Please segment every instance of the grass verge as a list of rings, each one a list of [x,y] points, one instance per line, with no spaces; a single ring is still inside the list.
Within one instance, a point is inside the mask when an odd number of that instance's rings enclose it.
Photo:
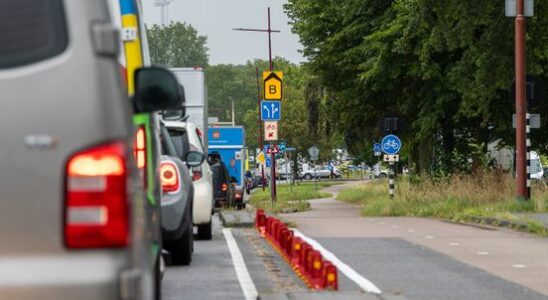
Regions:
[[[251,195],[250,203],[257,208],[261,208],[273,213],[285,212],[297,212],[309,210],[309,203],[305,200],[331,197],[331,194],[319,191],[323,188],[333,185],[335,183],[329,182],[318,182],[317,189],[313,183],[307,183],[309,182],[291,186],[287,185],[277,185],[277,200],[272,207],[270,192],[268,186],[264,191],[260,188]]]
[[[445,179],[435,179],[423,177],[398,180],[396,184],[396,193],[393,199],[388,198],[388,185],[386,180],[372,182],[356,187],[343,190],[338,194],[337,199],[349,202],[362,204],[362,215],[371,216],[407,216],[434,217],[458,221],[496,220],[494,222],[506,222],[512,225],[510,227],[548,237],[548,233],[543,223],[528,217],[526,213],[548,213],[548,187],[542,183],[538,183],[533,186],[532,192],[533,198],[529,201],[517,201],[514,197],[514,183],[512,177],[502,173],[486,173],[472,176],[455,176]]]

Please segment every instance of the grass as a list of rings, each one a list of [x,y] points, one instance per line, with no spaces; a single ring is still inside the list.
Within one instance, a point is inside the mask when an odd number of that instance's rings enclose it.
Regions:
[[[529,201],[517,201],[514,197],[514,182],[511,176],[501,173],[486,173],[473,176],[454,176],[444,180],[419,177],[398,180],[396,184],[396,193],[393,199],[388,198],[388,185],[385,179],[372,182],[353,188],[342,190],[337,199],[344,201],[362,204],[362,215],[371,216],[407,216],[434,217],[459,221],[469,221],[474,217],[482,217],[510,221],[527,225],[525,230],[542,235],[548,235],[542,224],[523,216],[517,216],[512,213],[541,213],[548,212],[548,187],[542,183],[534,185],[532,191],[533,198]]]
[[[271,202],[270,191],[268,187],[263,192],[261,188],[257,188],[257,191],[252,194],[250,200],[251,204],[257,208],[262,208],[272,213],[287,212],[297,212],[309,210],[309,205],[306,200],[330,197],[333,195],[319,191],[323,188],[335,184],[331,182],[318,182],[317,189],[312,181],[291,186],[287,185],[277,185],[277,200],[273,208]]]

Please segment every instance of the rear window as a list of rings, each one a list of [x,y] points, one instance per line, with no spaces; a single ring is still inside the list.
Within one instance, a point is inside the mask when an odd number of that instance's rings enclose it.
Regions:
[[[68,38],[66,28],[65,17],[61,0],[0,0],[0,69],[11,68],[37,62],[57,55],[63,52],[66,48],[68,44]]]

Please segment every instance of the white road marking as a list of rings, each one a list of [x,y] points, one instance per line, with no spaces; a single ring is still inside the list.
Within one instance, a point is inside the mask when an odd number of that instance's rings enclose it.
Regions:
[[[341,272],[347,277],[354,282],[364,291],[369,293],[380,294],[382,293],[380,289],[371,282],[362,276],[349,266],[336,257],[334,254],[327,250],[316,241],[304,235],[298,230],[293,228],[294,235],[299,237],[305,241],[309,244],[315,249],[319,251],[324,258],[332,262],[337,268]]]
[[[251,278],[247,268],[244,261],[243,257],[237,244],[230,229],[228,228],[224,228],[223,233],[227,243],[232,259],[236,274],[246,300],[254,300],[258,298],[258,293],[256,288]]]
[[[486,251],[478,251],[477,254],[480,255],[487,255],[490,254]]]
[[[460,244],[456,242],[453,242],[448,245],[456,247],[454,246],[460,246]]]
[[[526,268],[526,265],[520,264],[513,264],[512,267],[515,268]]]
[[[434,236],[428,235],[424,237],[426,238],[424,239],[434,239]]]
[[[410,233],[414,233],[416,231],[413,229],[408,229],[409,234]]]

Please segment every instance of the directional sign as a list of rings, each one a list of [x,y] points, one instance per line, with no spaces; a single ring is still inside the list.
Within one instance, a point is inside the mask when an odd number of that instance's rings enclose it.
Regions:
[[[275,72],[266,71],[263,72],[264,90],[264,100],[282,100],[282,94],[283,84],[282,86],[283,72]]]
[[[266,121],[279,121],[281,118],[281,102],[279,101],[261,101],[261,120]]]
[[[266,161],[266,159],[265,155],[263,151],[261,151],[256,157],[256,161],[262,165],[265,165]]]
[[[391,134],[386,136],[382,139],[381,144],[382,151],[386,154],[397,154],[400,150],[402,145],[400,139],[396,136]]]
[[[317,160],[318,158],[319,153],[319,149],[315,146],[313,146],[308,149],[309,156],[310,155],[312,160]]]
[[[278,122],[276,121],[265,121],[264,123],[264,127],[265,141],[277,141],[278,139]]]
[[[384,157],[384,161],[387,162],[398,162],[399,160],[399,155],[397,154],[391,155],[385,154]]]

